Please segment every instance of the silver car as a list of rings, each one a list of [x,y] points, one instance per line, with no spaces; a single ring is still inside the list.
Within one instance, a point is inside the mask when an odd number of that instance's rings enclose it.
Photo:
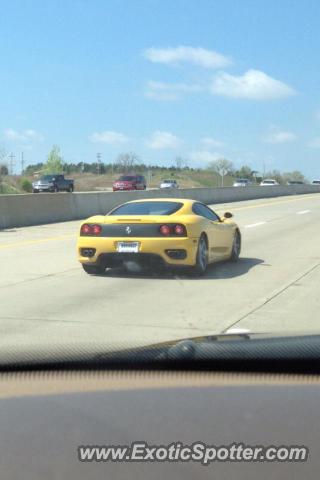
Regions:
[[[179,187],[176,180],[172,179],[167,179],[169,180],[163,180],[160,185],[161,190],[162,189],[167,188],[179,188]]]
[[[250,185],[250,181],[248,179],[240,178],[241,179],[236,179],[233,184],[234,187],[245,187]]]

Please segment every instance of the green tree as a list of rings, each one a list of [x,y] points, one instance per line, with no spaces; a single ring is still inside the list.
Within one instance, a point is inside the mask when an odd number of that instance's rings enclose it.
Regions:
[[[60,154],[60,149],[56,144],[52,149],[48,156],[46,164],[44,166],[44,173],[49,174],[63,173],[63,160]]]
[[[251,167],[247,166],[248,165],[243,165],[239,170],[235,172],[236,176],[240,178],[246,178],[251,179],[252,177],[252,171]]]
[[[25,178],[21,178],[19,182],[21,189],[26,192],[30,193],[32,190],[32,184],[29,179]]]

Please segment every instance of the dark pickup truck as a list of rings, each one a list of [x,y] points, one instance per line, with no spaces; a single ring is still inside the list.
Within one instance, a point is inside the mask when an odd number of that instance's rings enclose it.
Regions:
[[[33,193],[46,192],[57,192],[61,191],[74,192],[74,180],[66,179],[65,180],[64,175],[58,174],[53,174],[51,175],[44,175],[40,177],[40,179],[32,183],[32,189]]]

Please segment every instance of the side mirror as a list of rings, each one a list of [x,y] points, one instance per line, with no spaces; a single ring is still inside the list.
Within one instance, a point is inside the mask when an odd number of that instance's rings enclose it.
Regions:
[[[230,212],[225,212],[224,217],[224,218],[228,219],[233,217],[233,214]]]

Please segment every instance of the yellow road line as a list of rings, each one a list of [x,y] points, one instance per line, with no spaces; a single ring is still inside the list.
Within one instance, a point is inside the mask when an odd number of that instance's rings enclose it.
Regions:
[[[39,244],[52,241],[58,241],[63,240],[69,238],[76,238],[76,234],[67,234],[69,235],[64,235],[35,240],[29,240],[11,243],[5,244],[0,245],[0,249],[7,249],[28,245]]]

